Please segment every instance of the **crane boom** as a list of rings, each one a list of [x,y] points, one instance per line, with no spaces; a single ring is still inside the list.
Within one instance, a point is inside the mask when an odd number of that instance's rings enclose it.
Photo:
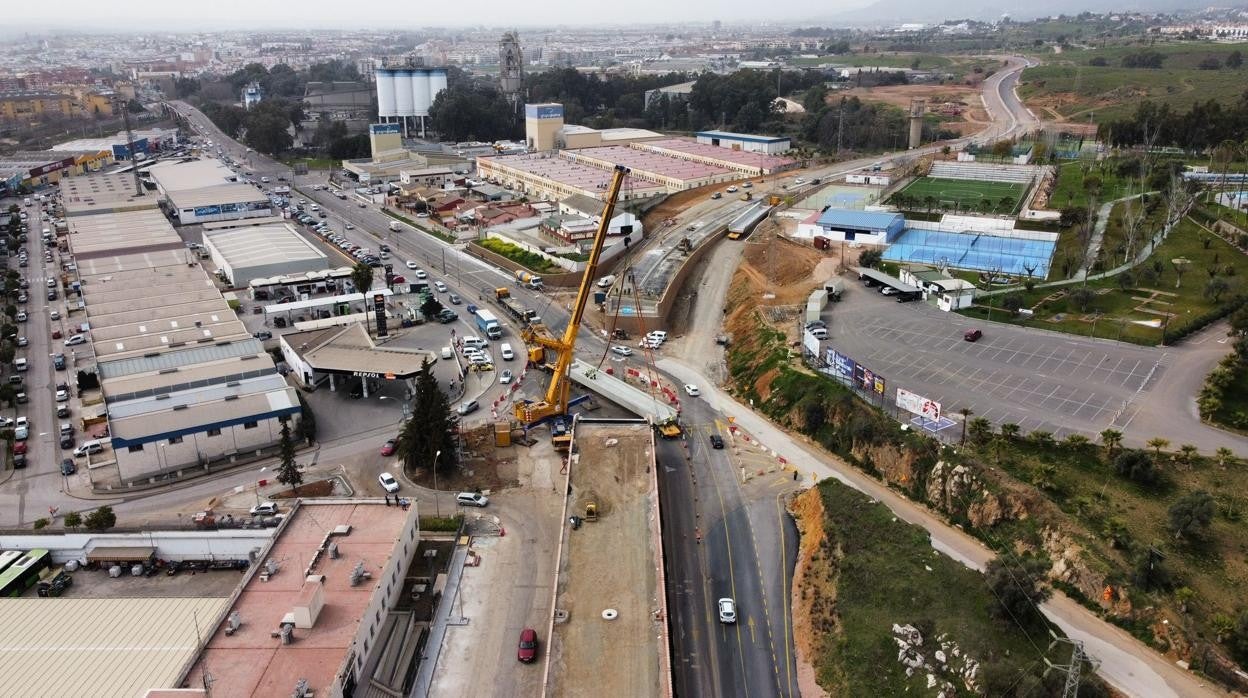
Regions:
[[[543,346],[556,352],[557,357],[552,378],[541,403],[520,401],[515,404],[515,416],[527,425],[566,411],[570,388],[568,373],[573,361],[576,340],[585,308],[592,290],[592,284],[597,272],[599,261],[621,187],[629,169],[617,164],[609,187],[605,204],[567,326],[561,338],[557,340],[535,334],[534,338]]]

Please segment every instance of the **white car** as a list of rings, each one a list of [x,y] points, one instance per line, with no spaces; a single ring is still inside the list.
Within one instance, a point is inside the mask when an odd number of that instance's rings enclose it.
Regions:
[[[345,223],[344,228],[346,230],[352,230],[354,229],[354,225],[348,222],[349,223]]]
[[[689,396],[694,397],[700,396],[700,392],[699,388],[695,385],[691,384],[686,384],[683,386],[685,391]]]
[[[739,189],[735,186],[729,186],[726,191],[729,193],[736,193]]]
[[[655,341],[661,344],[667,339],[667,331],[655,330],[647,333],[646,338],[650,340]]]
[[[506,369],[501,372],[499,380],[500,384],[510,384],[512,380],[513,375],[510,369]]]
[[[68,400],[68,392],[65,390],[57,390],[55,394],[55,402],[63,402]]]
[[[278,505],[273,502],[265,502],[252,506],[248,513],[252,516],[272,516],[278,514]]]
[[[612,352],[622,357],[626,357],[630,356],[634,353],[632,349],[624,346],[616,345],[611,348]]]
[[[420,269],[416,269],[414,274],[415,278],[420,279],[427,279],[428,275],[425,271]]]
[[[404,262],[407,269],[413,270],[417,270],[418,266],[416,262],[411,260]]]
[[[435,281],[434,286],[437,292],[444,293],[448,291],[448,287],[444,283],[440,281]]]
[[[718,599],[718,612],[720,623],[730,624],[735,623],[737,619],[737,615],[735,601],[731,598],[725,598]]]
[[[378,477],[379,482],[385,491],[389,493],[394,493],[399,490],[400,486],[396,479],[389,472],[382,472]]]
[[[71,346],[86,343],[86,339],[85,335],[81,334],[75,334],[65,340],[64,345],[67,346]]]

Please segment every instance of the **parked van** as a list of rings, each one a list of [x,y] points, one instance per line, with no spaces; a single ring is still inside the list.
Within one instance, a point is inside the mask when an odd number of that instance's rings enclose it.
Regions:
[[[91,440],[85,442],[76,448],[73,452],[74,457],[82,457],[88,455],[100,454],[103,450],[103,446],[101,442],[97,440]]]
[[[389,228],[391,231],[398,232],[401,230],[401,224],[397,221],[391,221],[389,224]]]
[[[502,343],[500,349],[500,353],[503,359],[507,361],[513,360],[515,356],[513,349],[509,343]]]
[[[474,336],[464,337],[463,342],[465,347],[469,347],[477,349],[483,349],[488,346],[488,342],[480,338]]]
[[[441,359],[450,359],[453,357],[453,353],[451,347],[447,346],[441,347]]]
[[[28,370],[28,362],[26,358],[18,358],[14,360],[14,364],[15,370],[19,371],[19,372]]]
[[[826,340],[828,336],[827,330],[824,328],[818,327],[807,330],[807,332],[816,338],[820,340]]]

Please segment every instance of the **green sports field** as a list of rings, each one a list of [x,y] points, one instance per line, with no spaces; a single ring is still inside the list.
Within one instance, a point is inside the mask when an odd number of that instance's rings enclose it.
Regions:
[[[947,208],[960,211],[982,211],[980,201],[986,199],[991,205],[989,211],[1001,213],[1012,213],[1018,209],[1027,190],[1027,184],[974,180],[961,180],[923,177],[916,180],[892,197],[890,203],[906,209]],[[1009,206],[1001,207],[1001,200],[1007,197]]]

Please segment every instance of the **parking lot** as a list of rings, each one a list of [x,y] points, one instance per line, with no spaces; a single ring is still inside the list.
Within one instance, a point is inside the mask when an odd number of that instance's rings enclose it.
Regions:
[[[1060,436],[1074,431],[1092,436],[1111,426],[1127,404],[1142,399],[1164,369],[1166,354],[1163,350],[1104,340],[1096,340],[1001,324],[980,323],[953,313],[945,313],[923,303],[897,303],[854,282],[841,303],[831,305],[823,312],[831,333],[826,344],[886,378],[886,400],[891,404],[899,386],[942,404],[942,413],[953,418],[959,409],[966,408],[996,424],[1015,422],[1026,432],[1044,429]],[[979,328],[984,336],[974,343],[963,340],[965,330]]]

